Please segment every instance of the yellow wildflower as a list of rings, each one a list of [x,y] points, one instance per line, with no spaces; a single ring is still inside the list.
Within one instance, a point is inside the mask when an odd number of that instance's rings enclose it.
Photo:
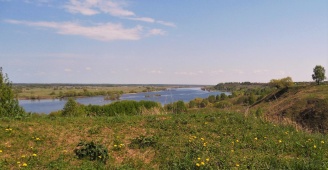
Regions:
[[[239,141],[240,140],[236,140],[237,144]]]
[[[255,136],[254,140],[258,140],[257,136],[256,138]]]
[[[41,140],[39,139],[41,138],[36,138],[37,141]]]
[[[315,145],[312,147],[317,148],[317,146]]]
[[[201,165],[205,165],[205,163],[203,162],[201,162]]]
[[[209,158],[206,158],[207,163],[209,160]]]
[[[200,139],[204,141],[204,138],[202,138]]]
[[[32,156],[36,157],[38,155],[34,153]]]
[[[283,142],[281,141],[283,140],[279,140],[279,143]]]
[[[241,165],[237,164],[236,163],[236,167],[239,167]]]
[[[27,167],[27,163],[23,163],[22,165],[23,167]]]
[[[203,142],[203,146],[206,147],[206,143],[207,145],[206,141],[204,144]]]
[[[199,167],[201,165],[199,163],[195,163],[197,164],[195,165]]]
[[[0,154],[1,153],[4,151],[0,150]]]
[[[114,147],[117,147],[117,145],[114,145]]]
[[[202,159],[198,157],[197,159],[199,160]]]
[[[321,141],[321,144],[324,144],[324,141]]]
[[[18,161],[17,164],[18,164],[22,163]]]
[[[97,156],[101,159],[103,157],[101,156]]]
[[[20,157],[24,158],[27,156],[23,155]]]

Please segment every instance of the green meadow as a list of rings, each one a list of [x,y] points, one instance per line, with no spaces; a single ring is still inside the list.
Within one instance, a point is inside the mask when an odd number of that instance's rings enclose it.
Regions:
[[[91,117],[67,117],[40,115],[34,115],[18,120],[0,118],[0,169],[328,169],[328,136],[318,133],[308,133],[301,130],[296,130],[293,126],[274,124],[253,115],[246,116],[240,113],[207,108],[192,110],[188,113],[177,114],[143,115],[127,116],[123,115],[110,117],[105,116]],[[108,159],[104,162],[97,159],[91,161],[88,157],[79,159],[74,151],[80,141],[93,142],[101,145],[108,150]]]

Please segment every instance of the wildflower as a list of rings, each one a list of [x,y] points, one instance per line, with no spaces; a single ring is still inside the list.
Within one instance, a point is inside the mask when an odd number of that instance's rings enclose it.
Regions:
[[[279,143],[283,142],[281,141],[283,140],[279,140]]]
[[[206,147],[207,143],[205,143],[207,142],[203,143],[203,146]]]
[[[101,156],[97,156],[101,159],[103,157]]]
[[[32,156],[36,157],[38,155],[34,153]]]
[[[116,143],[114,146],[115,147],[117,147]]]
[[[0,154],[1,153],[4,151],[0,150]]]
[[[209,123],[207,122],[204,123],[205,125]]]
[[[206,158],[207,163],[209,160],[209,158]]]
[[[321,144],[324,144],[324,141],[321,141]]]
[[[315,145],[312,147],[317,148],[317,146]]]
[[[27,156],[25,155],[20,156],[23,158],[24,158]]]
[[[201,162],[201,165],[205,165],[205,163],[203,162]]]
[[[22,165],[23,167],[27,167],[27,163],[23,163]]]
[[[202,138],[200,139],[204,141],[204,138]]]
[[[267,139],[266,135],[264,138],[265,139]]]
[[[67,150],[63,150],[63,152],[67,153]]]
[[[18,161],[17,164],[18,164],[22,163]]]
[[[195,165],[199,167],[201,165],[199,163],[195,163],[197,164]]]
[[[255,136],[254,140],[258,140],[257,136],[256,138]]]
[[[239,167],[241,165],[237,164],[236,163],[236,167]]]
[[[240,140],[236,140],[236,143],[240,142],[238,141]]]
[[[41,140],[39,139],[41,138],[36,138],[37,141]]]
[[[198,157],[197,159],[199,160],[202,159]]]
[[[231,150],[231,152],[234,152],[234,150]]]
[[[288,131],[286,131],[285,133],[287,136],[288,132]]]

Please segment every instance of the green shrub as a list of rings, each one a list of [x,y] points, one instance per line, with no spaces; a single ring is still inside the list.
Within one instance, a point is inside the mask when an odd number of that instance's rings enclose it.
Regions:
[[[90,160],[90,161],[94,161],[96,160],[105,163],[109,157],[107,148],[106,148],[100,144],[97,144],[92,141],[90,142],[81,141],[77,146],[74,152],[79,159],[83,159],[86,158]]]
[[[79,116],[83,114],[84,112],[82,106],[79,105],[73,98],[69,98],[62,111],[62,115],[65,116]]]
[[[223,109],[226,108],[233,106],[231,105],[233,104],[227,101],[220,101],[222,102],[217,102],[215,105],[215,107]]]

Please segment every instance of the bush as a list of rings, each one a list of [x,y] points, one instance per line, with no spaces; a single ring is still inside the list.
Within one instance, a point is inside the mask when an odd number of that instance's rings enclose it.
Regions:
[[[217,103],[216,102],[215,107],[223,109],[226,108],[233,106],[231,105],[233,104],[227,101],[222,101]]]
[[[12,84],[9,80],[9,79],[7,75],[3,75],[1,66],[0,69],[0,117],[21,117],[25,115],[25,112],[23,108],[19,106],[18,100],[16,99],[15,98],[14,93],[12,89]]]
[[[164,106],[164,109],[168,111],[172,111],[173,113],[177,113],[177,114],[186,112],[187,110],[187,108],[184,102],[182,101],[178,101],[171,104],[168,104]]]
[[[286,88],[290,87],[294,85],[294,83],[291,77],[285,77],[287,78],[277,79],[272,79],[269,83],[269,84],[271,87],[275,87],[279,89],[282,88]]]
[[[69,98],[63,109],[62,114],[64,116],[79,116],[83,114],[84,113],[82,108],[73,98]]]
[[[104,163],[106,163],[106,162],[109,157],[107,148],[106,148],[100,144],[97,144],[92,141],[90,142],[81,141],[77,146],[74,152],[79,159],[83,159],[86,158],[90,160],[91,161],[96,161],[94,160],[100,161]]]

